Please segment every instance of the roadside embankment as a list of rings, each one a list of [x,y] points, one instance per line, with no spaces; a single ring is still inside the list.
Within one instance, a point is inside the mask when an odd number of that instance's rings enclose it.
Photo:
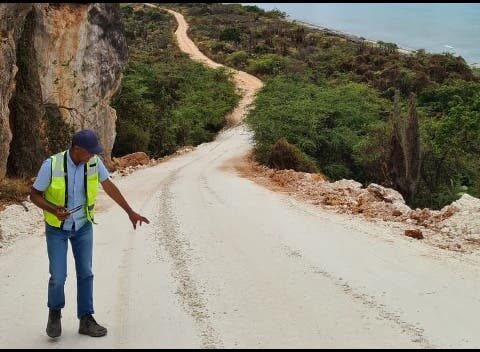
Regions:
[[[251,156],[246,156],[233,162],[234,167],[242,176],[250,179],[274,191],[287,193],[302,200],[325,209],[329,209],[339,213],[358,215],[370,220],[386,222],[397,228],[399,235],[417,237],[423,241],[437,247],[454,251],[469,252],[476,250],[480,247],[480,220],[478,216],[480,209],[480,200],[467,194],[439,210],[421,209],[411,209],[405,202],[401,194],[393,189],[384,187],[373,183],[364,188],[360,182],[344,179],[334,182],[330,182],[321,174],[298,172],[291,170],[275,170],[259,164],[253,160]]]

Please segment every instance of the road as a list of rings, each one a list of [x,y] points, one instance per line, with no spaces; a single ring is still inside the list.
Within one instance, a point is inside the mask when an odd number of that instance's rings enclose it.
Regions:
[[[48,312],[47,307],[48,260],[43,229],[39,228],[30,236],[23,237],[0,256],[0,348],[371,348],[480,347],[477,324],[480,311],[479,257],[475,255],[464,256],[428,246],[418,241],[389,232],[388,227],[356,217],[332,213],[293,199],[287,195],[273,192],[237,175],[231,167],[232,160],[250,151],[252,135],[239,120],[262,82],[242,72],[234,77],[247,96],[231,116],[232,127],[221,132],[215,141],[198,146],[194,151],[114,180],[133,208],[152,221],[134,231],[124,211],[102,193],[99,200],[98,224],[94,228],[94,296],[95,318],[109,329],[108,335],[99,339],[77,334],[75,275],[73,257],[69,250],[65,308],[62,312],[62,337],[49,339],[45,333]],[[192,59],[200,59],[201,54],[185,35],[186,26],[180,14],[174,13],[180,24],[177,36],[181,50],[191,50]]]

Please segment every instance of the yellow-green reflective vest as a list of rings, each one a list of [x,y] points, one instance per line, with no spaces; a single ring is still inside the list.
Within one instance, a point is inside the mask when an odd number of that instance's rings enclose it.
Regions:
[[[66,206],[68,199],[67,184],[68,186],[67,163],[67,151],[65,151],[51,156],[51,181],[48,187],[44,193],[44,198],[51,203],[60,206]],[[98,158],[95,154],[84,166],[84,183],[86,204],[85,205],[85,211],[88,221],[94,223],[94,207],[96,198],[98,191],[99,180],[98,171]],[[59,228],[63,227],[63,221],[59,220],[54,214],[44,210],[44,219],[51,226]]]

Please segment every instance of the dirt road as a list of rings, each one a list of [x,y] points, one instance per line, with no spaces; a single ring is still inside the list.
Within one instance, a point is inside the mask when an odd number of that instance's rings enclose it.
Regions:
[[[114,180],[134,209],[151,219],[151,223],[134,231],[124,211],[102,194],[94,235],[94,302],[96,319],[110,330],[108,335],[99,339],[77,334],[75,273],[71,251],[66,288],[66,306],[62,313],[62,337],[54,341],[46,336],[48,264],[43,229],[20,239],[0,256],[0,348],[273,348],[463,347],[480,347],[477,321],[480,314],[479,258],[475,256],[454,256],[449,252],[427,246],[413,239],[399,237],[389,232],[388,227],[353,217],[326,212],[266,189],[237,175],[226,167],[231,159],[245,154],[251,147],[251,135],[241,123],[221,133],[214,142],[200,145],[192,152]],[[181,48],[195,48],[182,33],[185,28],[181,15],[175,14],[180,23],[178,37]],[[245,88],[252,96],[261,83],[246,74],[242,74]],[[234,116],[241,116],[241,107]]]

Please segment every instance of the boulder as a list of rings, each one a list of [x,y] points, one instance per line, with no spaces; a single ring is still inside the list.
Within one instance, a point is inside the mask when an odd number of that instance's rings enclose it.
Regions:
[[[424,237],[421,230],[417,229],[408,229],[406,230],[405,231],[405,236],[411,237],[417,239],[423,239]]]

